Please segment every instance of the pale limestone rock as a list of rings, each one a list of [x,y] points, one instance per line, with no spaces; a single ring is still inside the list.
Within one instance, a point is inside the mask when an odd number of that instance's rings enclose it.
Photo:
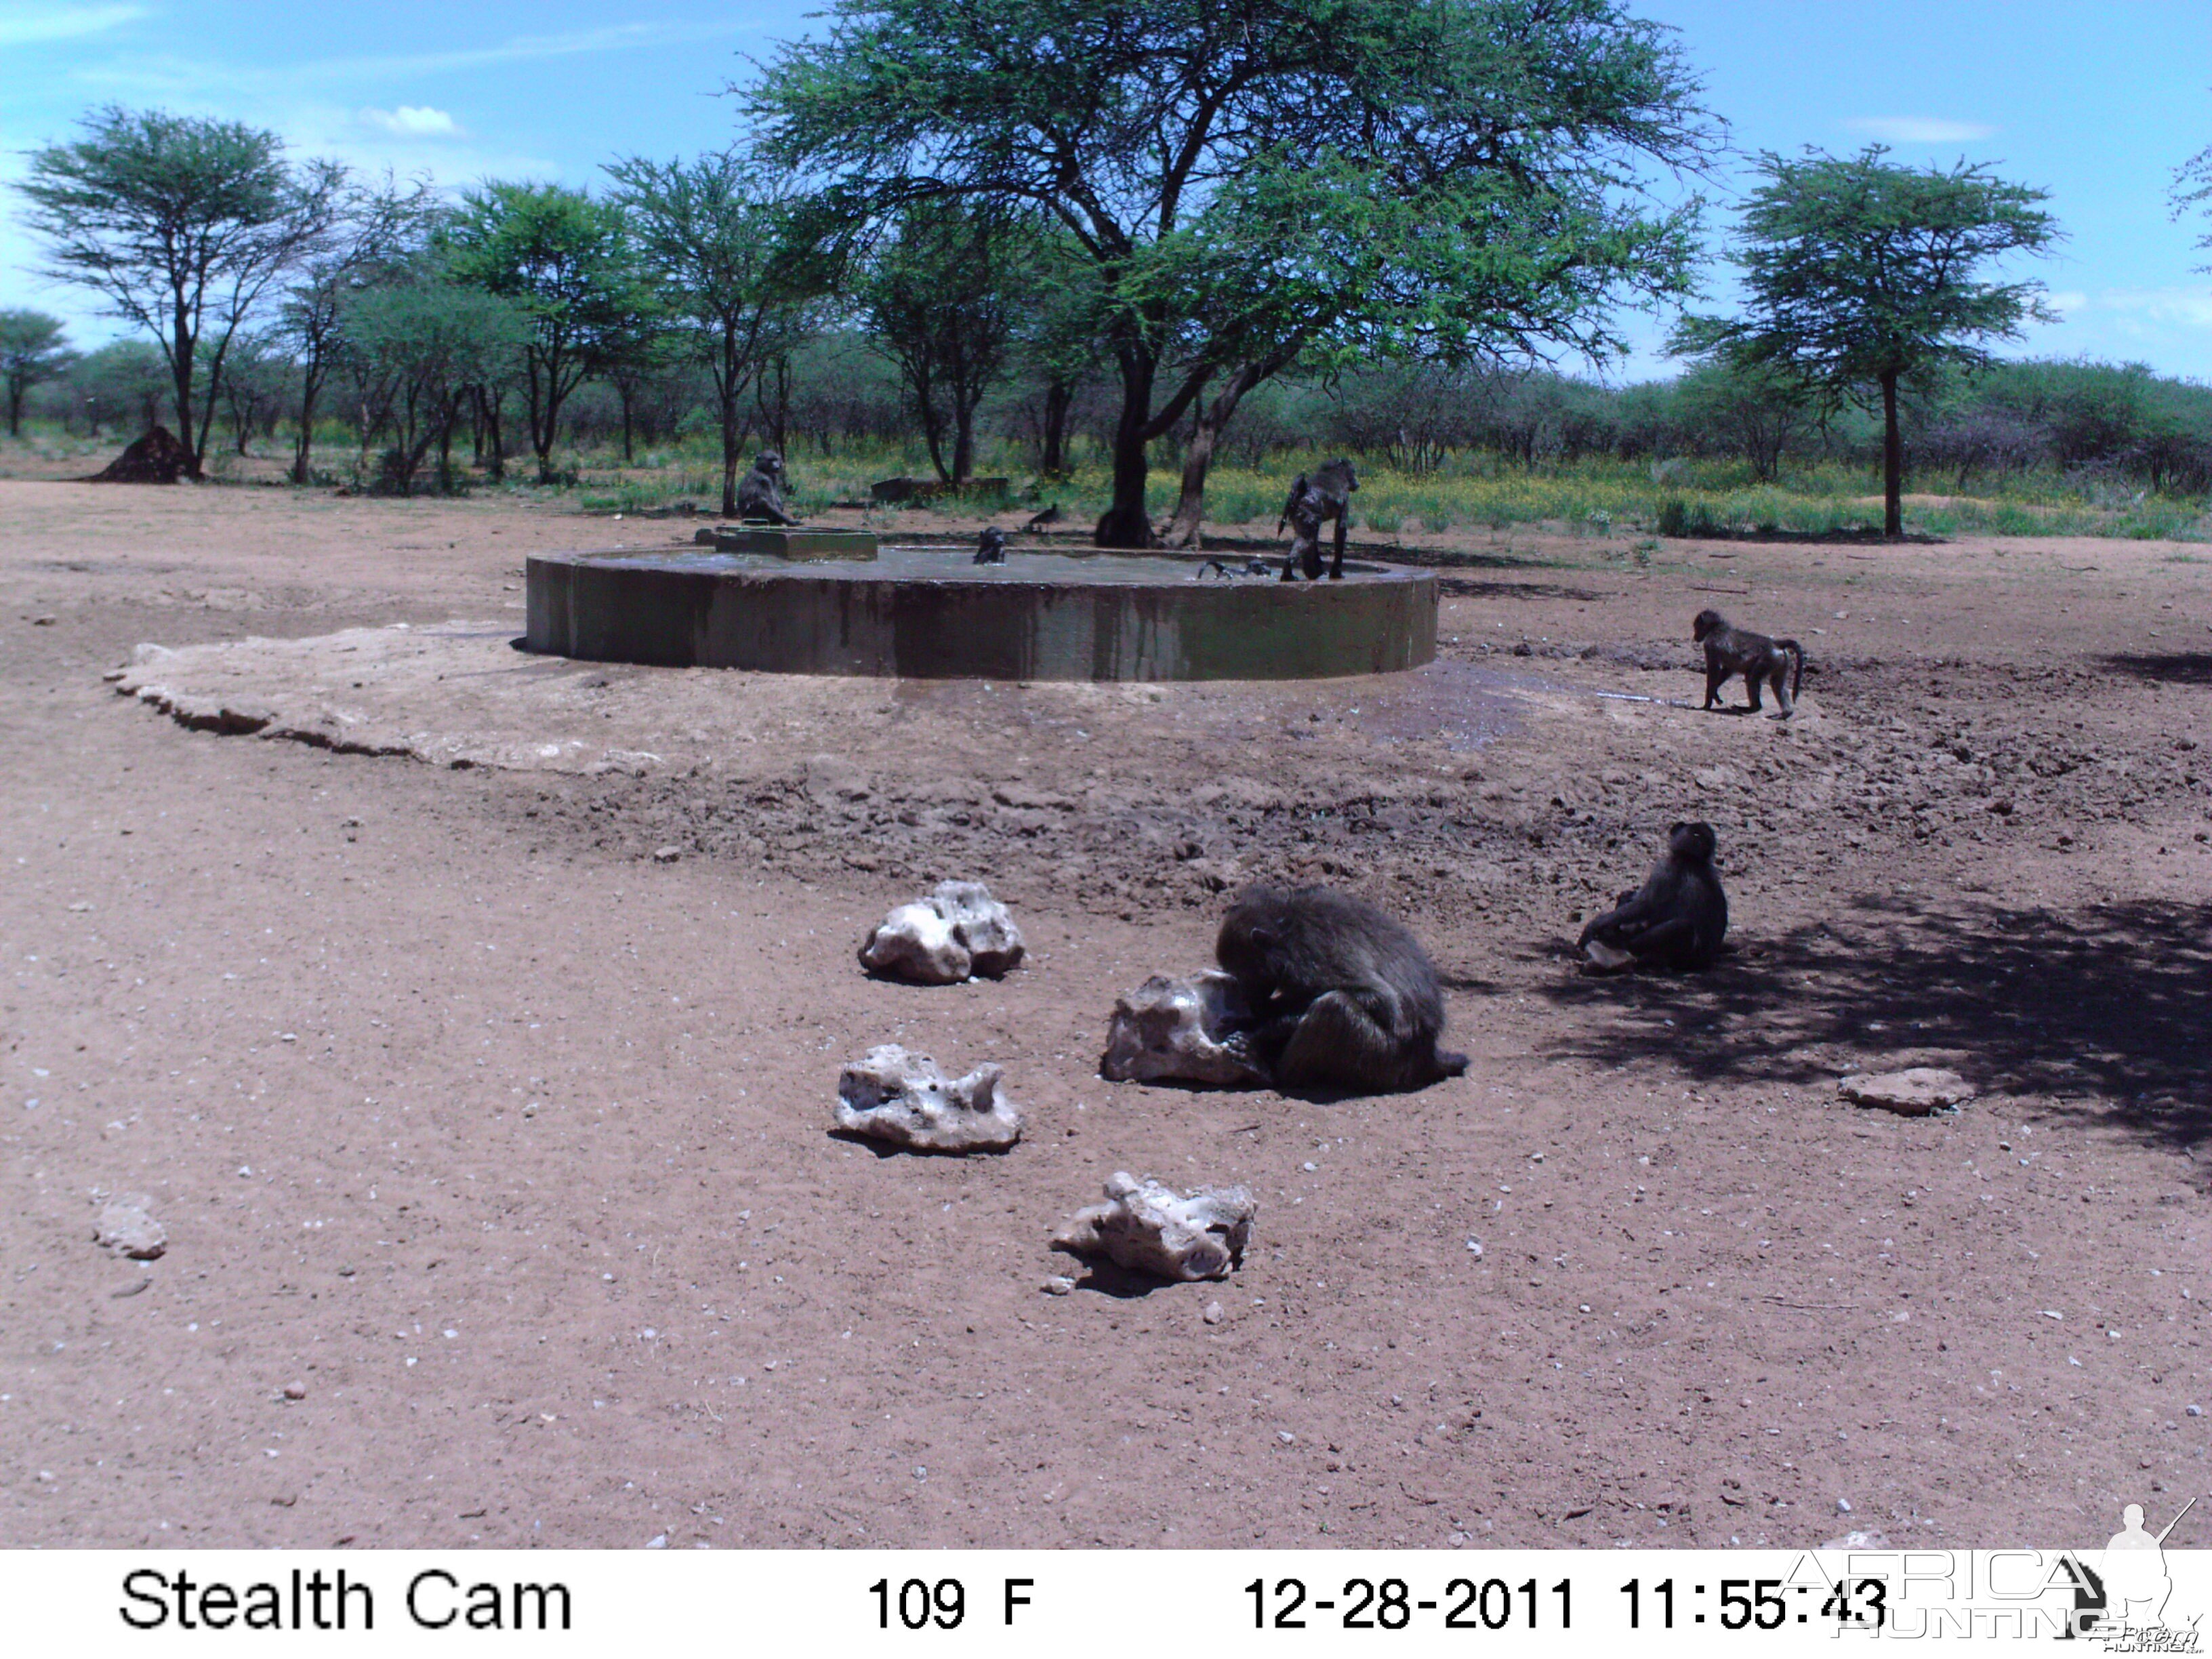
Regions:
[[[957,983],[974,976],[999,978],[1021,961],[1024,949],[1021,935],[1006,907],[994,899],[981,883],[945,881],[929,896],[896,907],[871,933],[858,953],[860,963],[872,972],[925,984]]]
[[[997,1094],[1004,1068],[988,1062],[959,1079],[948,1079],[928,1056],[911,1054],[898,1045],[882,1045],[842,1069],[835,1118],[838,1129],[919,1151],[956,1153],[1007,1149],[1019,1139],[1023,1119],[1018,1107]]]
[[[166,1252],[167,1230],[149,1214],[150,1200],[141,1194],[122,1194],[109,1197],[100,1210],[94,1236],[96,1243],[129,1259],[143,1261],[156,1260]]]
[[[1976,1088],[1958,1073],[1948,1069],[1922,1066],[1882,1074],[1859,1074],[1843,1078],[1837,1085],[1844,1098],[1860,1105],[1881,1107],[1901,1115],[1918,1116],[1961,1104],[1975,1097]]]
[[[1267,1085],[1267,1077],[1236,1035],[1249,1018],[1231,975],[1215,969],[1187,977],[1152,976],[1135,990],[1117,998],[1099,1071],[1109,1080],[1174,1080],[1223,1085]]]
[[[1592,939],[1583,946],[1586,970],[1596,973],[1617,972],[1632,965],[1635,959],[1631,952],[1617,949],[1596,939]]]
[[[1141,1181],[1118,1171],[1105,1184],[1106,1202],[1081,1210],[1053,1239],[1056,1246],[1081,1255],[1103,1254],[1125,1268],[1176,1280],[1220,1279],[1241,1262],[1257,1206],[1254,1197],[1244,1188],[1200,1188],[1184,1196],[1149,1176]]]

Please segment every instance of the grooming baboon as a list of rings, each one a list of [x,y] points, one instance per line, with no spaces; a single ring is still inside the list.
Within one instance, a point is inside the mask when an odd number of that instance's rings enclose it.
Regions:
[[[1802,646],[1793,639],[1776,640],[1733,626],[1714,609],[1702,611],[1693,621],[1693,640],[1704,646],[1706,677],[1705,708],[1712,708],[1718,702],[1721,686],[1733,675],[1741,673],[1747,689],[1749,713],[1761,710],[1761,681],[1771,684],[1779,709],[1771,718],[1786,720],[1794,714],[1794,697],[1802,680],[1804,656]]]
[[[1236,981],[1257,1024],[1245,1036],[1251,1052],[1285,1091],[1321,1089],[1375,1092],[1418,1089],[1467,1070],[1468,1058],[1437,1048],[1445,1018],[1435,969],[1419,944],[1405,927],[1364,901],[1316,886],[1289,890],[1258,885],[1238,896],[1224,917],[1217,942],[1217,959]]]
[[[1282,580],[1294,580],[1301,566],[1310,581],[1321,579],[1322,568],[1319,536],[1322,525],[1334,519],[1334,559],[1329,572],[1330,580],[1341,580],[1348,523],[1349,495],[1358,488],[1355,470],[1348,459],[1340,458],[1320,467],[1310,477],[1302,472],[1293,483],[1282,514],[1279,516],[1278,535],[1288,523],[1292,532],[1292,546],[1282,568]]]
[[[978,545],[972,562],[975,565],[1002,564],[1006,561],[1006,539],[1004,532],[996,526],[987,526],[980,534]]]
[[[1712,827],[1703,822],[1672,825],[1668,852],[1655,866],[1642,887],[1623,896],[1615,908],[1587,924],[1577,944],[1597,967],[1625,967],[1629,958],[1662,967],[1701,969],[1711,964],[1720,950],[1728,922],[1726,899],[1713,862],[1717,842]]]
[[[789,526],[800,521],[787,510],[783,464],[777,452],[763,451],[757,456],[751,469],[738,483],[735,497],[739,519],[747,521],[763,521]]]

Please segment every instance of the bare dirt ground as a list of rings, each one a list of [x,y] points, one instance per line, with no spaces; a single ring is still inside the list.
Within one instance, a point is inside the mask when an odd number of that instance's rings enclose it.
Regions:
[[[2204,1313],[2212,1095],[2212,605],[2198,549],[2122,542],[1668,545],[1641,568],[1623,544],[1461,538],[1435,667],[1394,680],[1133,688],[829,682],[539,661],[514,652],[526,550],[674,538],[679,528],[504,506],[0,482],[0,1544],[744,1545],[1815,1544],[1859,1529],[1899,1542],[2095,1544],[2129,1501],[2162,1521],[2212,1480]],[[1396,908],[1437,956],[1469,1075],[1414,1096],[1328,1104],[1101,1082],[1095,1067],[1113,997],[1151,973],[1202,963],[1225,890],[1254,877],[1334,881]],[[1256,1249],[1231,1283],[1150,1290],[1096,1276],[1055,1298],[1048,1234],[1115,1169],[1256,1189]],[[1030,1132],[1001,1158],[884,1158],[824,1133],[840,1063],[896,1039],[957,1066],[1000,1059]],[[1704,976],[1584,979],[1566,956],[1579,921],[1639,878],[1672,819],[1717,824],[1738,948]],[[921,991],[866,980],[852,953],[870,921],[939,876],[980,876],[1017,908],[1033,954],[1006,981]],[[1687,623],[1704,605],[1806,642],[1816,669],[1790,726],[1595,694],[1698,700]],[[1955,1116],[1907,1121],[1838,1100],[1845,1070],[1953,1064],[1985,1091]],[[170,1244],[143,1265],[94,1245],[99,1195],[145,1193]]]

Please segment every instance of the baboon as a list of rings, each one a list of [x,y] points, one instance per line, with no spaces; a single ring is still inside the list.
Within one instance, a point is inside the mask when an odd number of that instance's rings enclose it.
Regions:
[[[1794,713],[1794,697],[1802,680],[1804,656],[1802,646],[1793,639],[1776,640],[1733,626],[1715,610],[1706,609],[1693,620],[1693,640],[1704,645],[1706,678],[1705,709],[1718,703],[1721,686],[1733,675],[1741,673],[1748,691],[1748,713],[1761,710],[1761,682],[1771,682],[1779,708],[1771,718],[1787,720]]]
[[[1588,923],[1577,944],[1596,967],[1626,967],[1629,959],[1662,967],[1702,969],[1717,957],[1727,929],[1727,903],[1713,861],[1717,839],[1708,823],[1675,823],[1670,829],[1668,850],[1654,866],[1642,887],[1622,896],[1615,908]]]
[[[1006,561],[1006,539],[1004,532],[995,526],[987,526],[981,533],[977,548],[972,561],[975,565],[1002,564]]]
[[[1320,534],[1322,525],[1334,520],[1334,560],[1328,573],[1330,580],[1341,580],[1348,522],[1349,495],[1358,488],[1355,470],[1348,459],[1340,458],[1320,467],[1310,478],[1302,472],[1293,483],[1282,514],[1279,516],[1278,535],[1288,523],[1292,532],[1292,546],[1282,568],[1282,580],[1294,580],[1301,566],[1310,581],[1321,579],[1322,569]]]
[[[1060,521],[1063,516],[1060,505],[1055,501],[1033,515],[1027,522],[1025,528],[1031,531],[1041,530]]]
[[[1267,575],[1270,568],[1263,560],[1255,557],[1247,559],[1241,566],[1234,566],[1220,559],[1208,559],[1201,565],[1196,580],[1203,580],[1211,575],[1217,575],[1225,580],[1245,575]]]
[[[795,526],[800,521],[788,511],[785,491],[785,476],[782,460],[775,451],[764,451],[757,455],[751,469],[739,482],[735,496],[739,520],[748,521],[763,521],[783,526]]]
[[[1217,961],[1234,979],[1256,1023],[1243,1040],[1279,1088],[1287,1091],[1338,1089],[1362,1092],[1410,1091],[1465,1073],[1468,1058],[1437,1047],[1446,1020],[1435,968],[1409,930],[1362,900],[1317,886],[1289,890],[1258,885],[1240,894],[1224,916],[1217,943]]]

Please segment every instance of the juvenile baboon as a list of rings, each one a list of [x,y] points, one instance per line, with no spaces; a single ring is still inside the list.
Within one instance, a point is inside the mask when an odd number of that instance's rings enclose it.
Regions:
[[[783,526],[795,526],[800,521],[787,510],[783,464],[777,452],[763,451],[757,456],[751,469],[739,483],[735,497],[739,519],[747,521],[764,521]]]
[[[1254,1055],[1285,1091],[1321,1089],[1372,1092],[1418,1089],[1467,1070],[1467,1056],[1437,1048],[1445,1018],[1435,968],[1408,929],[1359,899],[1316,886],[1286,890],[1258,885],[1238,896],[1225,915],[1217,942],[1217,959],[1235,981],[1256,1023],[1245,1039]]]
[[[1706,681],[1705,708],[1712,708],[1719,701],[1720,689],[1729,677],[1741,673],[1747,689],[1749,713],[1761,709],[1761,682],[1771,682],[1779,708],[1772,719],[1787,720],[1794,714],[1794,696],[1802,681],[1804,657],[1802,647],[1794,639],[1774,639],[1733,626],[1714,609],[1703,610],[1693,621],[1693,640],[1705,647]]]
[[[1287,523],[1292,531],[1292,546],[1282,568],[1282,580],[1293,581],[1301,566],[1310,581],[1321,579],[1322,566],[1319,534],[1323,523],[1334,520],[1334,558],[1329,572],[1330,580],[1341,580],[1348,523],[1349,495],[1358,488],[1355,470],[1348,459],[1340,458],[1320,467],[1310,477],[1302,472],[1293,483],[1282,514],[1279,516],[1278,535]]]
[[[987,526],[981,533],[977,548],[972,561],[975,565],[1002,564],[1006,561],[1006,539],[1004,532],[995,526]]]
[[[1577,944],[1600,966],[1626,965],[1623,955],[1656,966],[1699,969],[1711,964],[1719,951],[1728,926],[1727,903],[1713,861],[1717,839],[1708,823],[1674,823],[1670,829],[1668,850],[1655,866],[1642,887],[1623,896],[1615,908],[1588,923]]]

